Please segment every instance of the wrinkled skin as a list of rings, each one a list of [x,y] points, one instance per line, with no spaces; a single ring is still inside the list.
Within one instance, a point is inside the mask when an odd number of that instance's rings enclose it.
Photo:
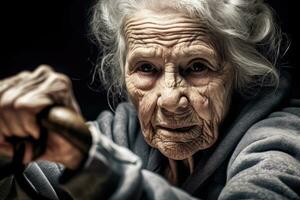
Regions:
[[[157,13],[143,10],[126,20],[124,26],[127,48],[125,70],[125,80],[128,93],[137,110],[143,134],[147,143],[153,147],[159,149],[169,160],[169,169],[166,169],[166,177],[173,183],[177,183],[180,172],[177,168],[177,160],[183,161],[191,173],[193,169],[193,155],[200,150],[211,147],[218,138],[218,127],[224,118],[229,107],[232,88],[233,69],[230,65],[221,61],[210,37],[209,30],[200,22],[180,14],[172,12]],[[58,103],[65,105],[80,114],[76,101],[73,95],[70,80],[65,76],[55,73],[48,67],[43,66],[32,72],[24,72],[10,78],[0,81],[0,154],[12,157],[12,145],[6,142],[5,138],[13,136],[40,138],[39,128],[36,122],[36,115],[46,106]],[[83,158],[80,151],[56,134],[49,134],[46,153],[40,159],[63,163],[67,168],[76,169]],[[24,163],[29,163],[32,159],[31,144],[27,144]]]
[[[171,169],[174,160],[188,160],[192,166],[192,156],[200,150],[211,147],[218,138],[218,127],[224,118],[229,107],[233,81],[233,71],[230,65],[221,61],[210,37],[209,30],[200,22],[175,12],[157,12],[144,10],[127,19],[124,27],[127,46],[127,51],[125,69],[125,82],[130,97],[137,109],[142,131],[148,144],[157,149],[171,160]]]
[[[12,77],[0,81],[0,156],[13,157],[13,148],[12,144],[8,143],[5,139],[12,136],[22,138],[31,137],[37,140],[40,136],[39,126],[37,124],[36,115],[45,107],[55,104],[61,104],[71,109],[80,114],[80,111],[72,91],[71,82],[67,76],[54,72],[50,67],[43,65],[38,68],[33,72],[22,72]],[[49,133],[48,135],[46,151],[39,159],[62,163],[68,168],[72,169],[76,169],[79,165],[83,157],[82,153],[62,137],[54,133]],[[27,141],[23,163],[27,164],[32,161],[32,144]]]

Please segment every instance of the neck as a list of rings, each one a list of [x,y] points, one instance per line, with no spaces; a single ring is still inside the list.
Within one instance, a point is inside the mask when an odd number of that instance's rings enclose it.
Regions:
[[[194,160],[193,156],[190,157],[184,160],[177,160],[167,159],[169,160],[169,164],[167,168],[166,167],[166,171],[165,175],[167,179],[168,179],[170,183],[177,186],[183,183],[194,171]]]

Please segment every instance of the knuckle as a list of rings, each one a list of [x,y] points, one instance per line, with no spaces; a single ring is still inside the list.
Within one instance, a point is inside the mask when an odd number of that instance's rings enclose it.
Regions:
[[[2,92],[12,87],[13,87],[23,80],[31,74],[29,71],[23,71],[15,75],[4,79],[0,81],[0,91],[2,91]]]
[[[5,137],[9,137],[13,135],[9,132],[2,132]]]
[[[27,137],[28,135],[25,131],[21,130],[15,130],[14,133],[15,136],[22,137]]]
[[[30,103],[30,100],[26,98],[19,98],[15,100],[13,104],[13,108],[17,110],[22,109],[24,109],[28,107],[27,105]]]
[[[13,107],[13,100],[5,95],[8,93],[5,93],[5,94],[1,96],[0,103],[0,109],[2,113],[4,110],[5,110],[14,108]]]
[[[64,75],[65,74],[55,73],[54,76],[55,81],[60,81],[58,82],[64,83],[68,88],[71,84],[71,81],[68,76]]]
[[[22,90],[17,88],[14,86],[12,86],[12,87],[8,89],[1,95],[0,96],[0,108],[7,108],[12,109],[14,108],[14,104],[16,100],[22,96]]]
[[[35,70],[41,73],[53,72],[53,70],[51,66],[43,64],[44,65],[39,65],[37,69]]]
[[[7,129],[4,125],[2,121],[1,120],[0,129],[0,135],[5,135],[5,136],[9,134]],[[1,138],[1,137],[0,136],[0,138]]]
[[[17,75],[19,78],[23,78],[29,76],[32,72],[27,71],[23,71],[21,72]]]
[[[24,129],[28,134],[32,134],[30,133],[32,132],[30,124],[24,123]]]

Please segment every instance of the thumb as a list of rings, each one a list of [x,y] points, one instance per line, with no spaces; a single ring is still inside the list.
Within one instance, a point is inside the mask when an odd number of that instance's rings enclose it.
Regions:
[[[11,158],[13,157],[13,146],[9,143],[5,141],[6,140],[0,138],[0,156]]]

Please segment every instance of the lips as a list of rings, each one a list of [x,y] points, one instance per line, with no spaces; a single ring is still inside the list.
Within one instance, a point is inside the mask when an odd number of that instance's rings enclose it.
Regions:
[[[196,125],[184,126],[177,126],[169,127],[162,125],[163,126],[159,125],[155,127],[158,129],[164,129],[168,131],[174,132],[174,133],[178,132],[179,133],[183,132],[187,132],[196,127]]]
[[[165,142],[189,142],[201,136],[203,131],[202,130],[202,126],[196,125],[173,126],[158,125],[155,128],[156,136],[160,138]]]

